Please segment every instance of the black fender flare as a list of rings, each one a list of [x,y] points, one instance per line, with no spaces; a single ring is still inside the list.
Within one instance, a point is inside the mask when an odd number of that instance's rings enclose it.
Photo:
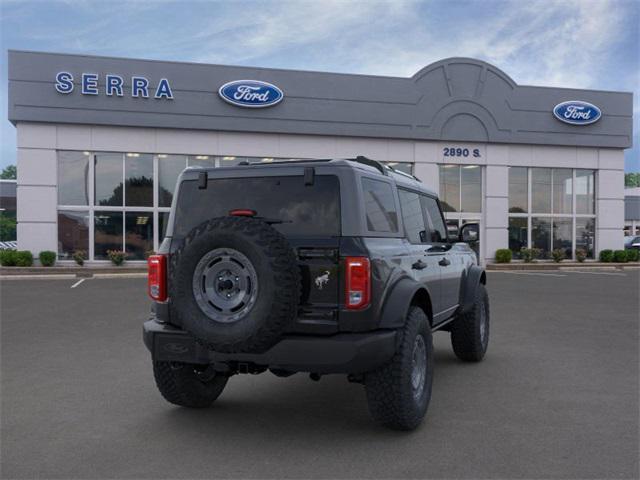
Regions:
[[[403,277],[391,288],[382,308],[381,315],[380,328],[389,329],[401,328],[405,323],[409,308],[414,297],[418,294],[420,298],[418,305],[425,309],[425,314],[429,317],[429,321],[432,322],[431,301],[431,296],[427,288],[423,285],[408,277]],[[426,299],[429,305],[424,305]]]
[[[486,274],[484,268],[477,265],[473,265],[467,270],[466,274],[463,278],[463,284],[461,289],[460,306],[460,312],[463,313],[470,311],[473,306],[477,289],[479,284],[486,285]]]

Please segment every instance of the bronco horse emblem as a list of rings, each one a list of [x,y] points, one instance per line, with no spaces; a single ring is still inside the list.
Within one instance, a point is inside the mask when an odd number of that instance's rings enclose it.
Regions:
[[[325,271],[323,275],[316,277],[315,282],[316,287],[320,290],[322,290],[324,286],[328,283],[329,279],[330,272],[329,271]]]

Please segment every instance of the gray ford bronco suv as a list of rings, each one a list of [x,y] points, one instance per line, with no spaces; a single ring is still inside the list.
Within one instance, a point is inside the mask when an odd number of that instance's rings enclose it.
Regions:
[[[364,384],[370,412],[375,420],[391,428],[409,430],[418,426],[425,415],[431,396],[434,361],[432,332],[449,331],[454,352],[463,361],[481,361],[487,349],[489,333],[489,309],[485,273],[467,242],[477,238],[477,224],[468,224],[454,234],[447,229],[437,197],[412,176],[360,156],[355,159],[309,160],[240,165],[226,168],[187,168],[179,177],[165,237],[158,254],[149,257],[148,293],[153,300],[152,318],[143,325],[144,342],[152,355],[154,376],[161,394],[171,403],[187,407],[209,407],[221,393],[231,375],[269,371],[283,377],[306,371],[315,381],[325,374],[345,373],[350,381]]]

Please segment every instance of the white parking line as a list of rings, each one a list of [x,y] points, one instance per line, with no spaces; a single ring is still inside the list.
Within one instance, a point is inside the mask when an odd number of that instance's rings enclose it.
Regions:
[[[626,276],[626,274],[622,273],[603,272],[591,271],[567,270],[569,271],[567,272],[574,273],[584,274],[599,275],[622,276]]]
[[[83,278],[79,280],[70,287],[71,288],[75,288],[85,281],[86,279],[87,278]]]
[[[525,272],[505,271],[491,271],[491,273],[501,273],[517,275],[543,276],[562,277],[568,276],[565,274],[546,273],[530,272]]]

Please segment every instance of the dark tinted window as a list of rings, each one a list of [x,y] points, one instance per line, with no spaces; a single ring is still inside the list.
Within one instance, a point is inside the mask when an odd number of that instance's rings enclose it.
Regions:
[[[423,208],[426,213],[429,223],[429,240],[432,242],[447,242],[447,230],[437,202],[433,197],[421,196]]]
[[[206,189],[198,189],[197,181],[184,181],[180,187],[174,229],[174,236],[179,237],[185,236],[192,228],[209,219],[228,215],[232,209],[250,209],[257,212],[258,217],[283,221],[272,226],[286,236],[340,236],[340,207],[339,182],[337,176],[324,176],[316,175],[313,185],[305,185],[303,176],[216,179],[210,179]]]
[[[385,182],[363,178],[362,183],[364,198],[367,227],[369,231],[378,232],[398,232],[397,214],[391,185]]]
[[[422,243],[426,238],[425,226],[423,213],[419,194],[400,189],[398,191],[400,200],[402,216],[405,229],[408,240],[412,243]]]

